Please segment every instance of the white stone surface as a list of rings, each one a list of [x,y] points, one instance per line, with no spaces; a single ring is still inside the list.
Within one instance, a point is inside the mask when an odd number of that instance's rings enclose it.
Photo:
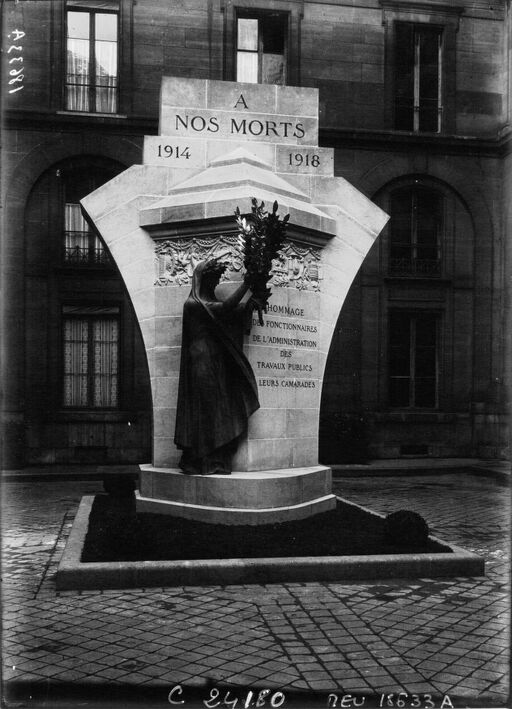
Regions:
[[[252,472],[233,472],[230,476],[214,475],[209,476],[185,475],[179,470],[142,465],[141,470],[141,482],[139,495],[137,499],[137,509],[141,512],[156,512],[181,516],[202,521],[229,524],[265,524],[299,519],[336,507],[336,498],[331,493],[332,474],[329,468],[319,466]]]

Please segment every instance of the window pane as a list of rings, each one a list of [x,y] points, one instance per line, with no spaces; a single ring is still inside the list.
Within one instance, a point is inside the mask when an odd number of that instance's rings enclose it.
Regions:
[[[406,23],[395,23],[395,30],[395,128],[399,130],[413,130],[414,112],[414,26]]]
[[[117,83],[117,44],[109,42],[98,41],[96,44],[96,81],[98,85],[107,86],[115,86]]]
[[[436,406],[437,375],[437,316],[430,314],[418,314],[391,312],[389,322],[390,353],[389,358],[390,386],[390,405],[396,407],[405,407],[432,408]]]
[[[438,248],[441,213],[441,195],[428,191],[422,190],[417,192],[417,225],[416,230],[417,258],[424,260],[437,260],[439,257],[439,246]]]
[[[264,53],[283,55],[285,47],[285,35],[286,23],[285,19],[282,15],[270,14],[264,15],[261,19],[261,31],[263,50]]]
[[[103,408],[117,406],[118,399],[119,320],[115,317],[86,317],[69,317],[64,320],[64,405],[69,406],[85,407],[90,406]],[[89,391],[89,385],[92,381],[92,392]],[[92,361],[88,358],[91,351]]]
[[[89,42],[86,40],[81,40],[69,39],[67,47],[67,82],[77,84],[87,84],[89,81]]]
[[[82,214],[79,204],[75,204],[67,203],[65,206],[65,231],[84,232],[88,232],[88,225]]]
[[[415,322],[415,370],[414,374],[415,386],[415,394],[414,405],[419,408],[424,407],[436,407],[437,343],[437,319],[435,315],[416,315]]]
[[[435,30],[420,29],[419,34],[419,89],[420,99],[431,99],[437,102],[439,85],[439,68],[438,64],[439,52],[439,32]]]
[[[119,331],[117,319],[104,318],[94,321],[94,339],[93,343],[94,361],[94,407],[112,407],[117,405],[118,397],[118,347]]]
[[[411,323],[410,322],[410,316],[408,313],[392,312],[390,315],[390,343],[392,347],[399,347],[403,349],[409,350],[410,334]]]
[[[89,331],[87,319],[69,318],[64,321],[64,405],[82,407],[87,406],[88,400],[88,343]]]
[[[417,348],[415,360],[416,368],[416,377],[435,377],[436,369],[436,363],[435,348]]]
[[[390,406],[395,407],[409,407],[409,396],[410,382],[409,378],[391,378],[390,383]]]
[[[68,110],[79,110],[84,111],[89,110],[89,49],[90,45],[88,40],[68,39],[67,50],[66,100],[66,106]]]
[[[420,98],[419,127],[419,131],[438,132],[439,128],[439,121],[438,102]]]
[[[245,50],[254,51],[258,51],[258,19],[242,18],[238,18],[237,27],[237,48]]]
[[[89,39],[90,31],[90,16],[88,12],[78,12],[70,11],[67,13],[68,33],[68,38],[85,39]]]
[[[65,206],[65,245],[64,259],[69,262],[87,262],[88,258],[89,238],[89,231],[88,226],[81,213],[80,205],[67,203]]]
[[[415,384],[415,406],[419,408],[434,408],[436,405],[436,383],[434,378],[417,378]]]
[[[389,207],[391,215],[390,224],[390,256],[389,267],[391,272],[396,275],[408,276],[419,275],[430,277],[440,276],[440,241],[443,205],[443,198],[441,194],[427,189],[419,188],[407,188],[396,190],[391,194]]]
[[[117,43],[98,41],[96,44],[96,112],[114,113],[117,109]]]
[[[267,54],[263,54],[262,59],[262,75],[261,79],[262,83],[277,84],[285,84],[285,67],[283,55]]]
[[[95,34],[96,40],[103,40],[113,42],[117,42],[117,14],[96,13],[95,18]]]
[[[418,317],[416,323],[416,347],[435,347],[436,341],[436,329],[437,318],[434,316],[429,316],[426,315]]]
[[[392,245],[399,244],[410,244],[412,239],[412,209],[413,193],[411,189],[402,190],[395,190],[391,195],[390,202],[391,222],[390,220],[391,239]]]
[[[409,347],[407,346],[406,348],[392,347],[390,351],[390,375],[394,377],[399,376],[409,376],[410,366],[410,358]]]
[[[98,236],[94,236],[93,247],[93,258],[96,263],[108,263],[109,259],[108,255],[105,249],[101,240]]]
[[[93,263],[109,263],[108,252],[103,249],[100,241],[91,230],[81,211],[79,201],[84,197],[105,183],[117,174],[118,170],[102,167],[89,165],[87,160],[76,165],[72,164],[61,167],[61,177],[64,189],[65,200],[62,225],[64,260],[76,263],[88,264]]]
[[[258,82],[258,53],[242,52],[237,52],[237,81],[241,82],[254,83]]]
[[[422,28],[419,34],[419,84],[418,88],[419,98],[419,130],[434,132],[438,131],[439,67],[439,45],[440,35],[437,29]]]
[[[389,316],[389,339],[390,347],[389,351],[390,397],[390,405],[394,407],[406,407],[410,405],[410,350],[411,326],[410,315],[406,313],[395,312],[391,312]]]
[[[96,91],[96,111],[99,113],[117,113],[117,93],[115,88],[106,88],[98,87]]]

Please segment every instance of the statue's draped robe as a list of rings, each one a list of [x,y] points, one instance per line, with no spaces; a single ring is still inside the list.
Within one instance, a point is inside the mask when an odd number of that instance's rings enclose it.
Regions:
[[[202,474],[216,472],[230,472],[230,459],[236,447],[238,437],[246,430],[248,418],[259,406],[256,381],[250,364],[243,353],[242,348],[245,308],[241,304],[229,312],[222,302],[214,300],[205,301],[201,296],[201,281],[206,263],[202,262],[196,267],[193,277],[192,290],[184,305],[182,343],[175,440],[176,446],[184,451],[180,465],[185,472]]]

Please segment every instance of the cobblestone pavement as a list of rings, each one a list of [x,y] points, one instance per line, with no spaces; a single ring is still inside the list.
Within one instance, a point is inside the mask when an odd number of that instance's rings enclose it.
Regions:
[[[345,478],[335,482],[336,493],[384,513],[406,507],[425,515],[434,534],[486,557],[486,578],[422,579],[342,583],[311,583],[55,592],[54,575],[81,495],[99,492],[99,482],[15,482],[3,484],[3,667],[7,704],[17,705],[72,706],[87,697],[97,700],[102,707],[113,704],[145,706],[150,696],[156,705],[169,706],[167,693],[179,683],[188,707],[209,697],[212,685],[222,689],[218,702],[229,688],[240,709],[250,706],[247,692],[269,688],[265,706],[282,701],[278,689],[286,695],[285,705],[296,703],[327,705],[329,692],[337,695],[337,706],[352,706],[355,695],[365,696],[365,706],[450,707],[446,694],[453,706],[508,707],[509,627],[509,544],[510,498],[506,486],[484,476],[445,473],[433,476]]]

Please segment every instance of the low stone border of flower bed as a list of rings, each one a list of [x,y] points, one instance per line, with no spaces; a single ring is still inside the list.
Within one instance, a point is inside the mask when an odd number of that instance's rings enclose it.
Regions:
[[[89,517],[94,497],[87,496],[82,499],[56,575],[57,590],[81,590],[165,586],[216,585],[319,581],[333,582],[372,579],[465,576],[482,576],[485,572],[484,558],[453,545],[449,545],[453,553],[392,554],[385,555],[300,557],[188,560],[171,561],[81,562],[82,551],[89,524]],[[373,511],[360,506],[367,513],[382,517]],[[444,541],[431,537],[435,541],[447,545]]]

